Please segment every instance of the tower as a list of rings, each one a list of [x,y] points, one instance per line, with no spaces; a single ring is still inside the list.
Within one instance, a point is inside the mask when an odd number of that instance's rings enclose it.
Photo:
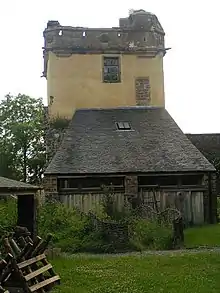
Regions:
[[[57,21],[49,21],[44,32],[44,70],[43,75],[47,80],[48,113],[50,117],[60,117],[71,118],[75,110],[81,108],[103,108],[133,106],[138,105],[161,106],[165,106],[164,90],[163,57],[166,52],[164,44],[164,31],[157,18],[154,14],[141,10],[131,10],[128,17],[119,19],[119,27],[107,28],[92,28],[63,26]]]

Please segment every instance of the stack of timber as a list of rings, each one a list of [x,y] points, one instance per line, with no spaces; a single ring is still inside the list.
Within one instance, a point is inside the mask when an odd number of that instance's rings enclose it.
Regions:
[[[6,257],[0,260],[0,293],[22,293],[41,292],[39,293],[49,292],[56,284],[60,284],[60,278],[54,271],[53,267],[48,261],[45,252],[52,238],[49,234],[45,241],[38,236],[33,241],[30,234],[25,228],[17,227],[14,233],[3,239],[3,244]]]

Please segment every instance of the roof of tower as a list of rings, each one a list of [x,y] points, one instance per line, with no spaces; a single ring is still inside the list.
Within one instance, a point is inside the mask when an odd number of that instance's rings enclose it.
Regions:
[[[125,107],[127,108],[107,109],[87,109],[77,110],[66,132],[60,148],[57,152],[46,170],[45,174],[71,174],[82,173],[80,174],[105,173],[140,172],[177,172],[200,171],[215,171],[214,167],[209,162],[189,140],[184,134],[169,114],[164,108],[154,107]]]

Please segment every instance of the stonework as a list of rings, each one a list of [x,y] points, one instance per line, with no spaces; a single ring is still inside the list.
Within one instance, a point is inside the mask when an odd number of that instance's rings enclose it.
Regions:
[[[136,78],[135,82],[136,98],[136,104],[139,106],[146,106],[150,105],[151,99],[150,86],[150,82],[149,77],[145,77],[147,78]]]
[[[139,51],[144,52],[148,51],[149,55],[155,55],[159,49],[165,52],[164,39],[164,31],[160,23],[154,14],[142,10],[133,11],[127,18],[119,19],[119,27],[107,28],[99,28],[77,27],[63,26],[57,21],[49,21],[44,32],[45,45],[44,46],[44,58],[45,62],[44,75],[47,73],[47,61],[48,57],[47,52],[52,51],[58,56],[69,56],[77,52],[83,53],[87,52],[100,53],[104,51],[113,52],[123,52],[130,53]]]
[[[57,177],[52,175],[48,176],[46,175],[43,180],[43,184],[45,192],[45,201],[55,200],[59,200],[58,191],[57,181]]]

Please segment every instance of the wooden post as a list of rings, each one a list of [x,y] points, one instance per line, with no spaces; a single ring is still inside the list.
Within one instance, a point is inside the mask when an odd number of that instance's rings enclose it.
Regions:
[[[33,194],[28,194],[26,195],[18,195],[17,207],[18,213],[17,225],[22,227],[26,227],[31,234],[32,238],[35,238],[37,233],[36,218],[36,202],[35,195]]]

